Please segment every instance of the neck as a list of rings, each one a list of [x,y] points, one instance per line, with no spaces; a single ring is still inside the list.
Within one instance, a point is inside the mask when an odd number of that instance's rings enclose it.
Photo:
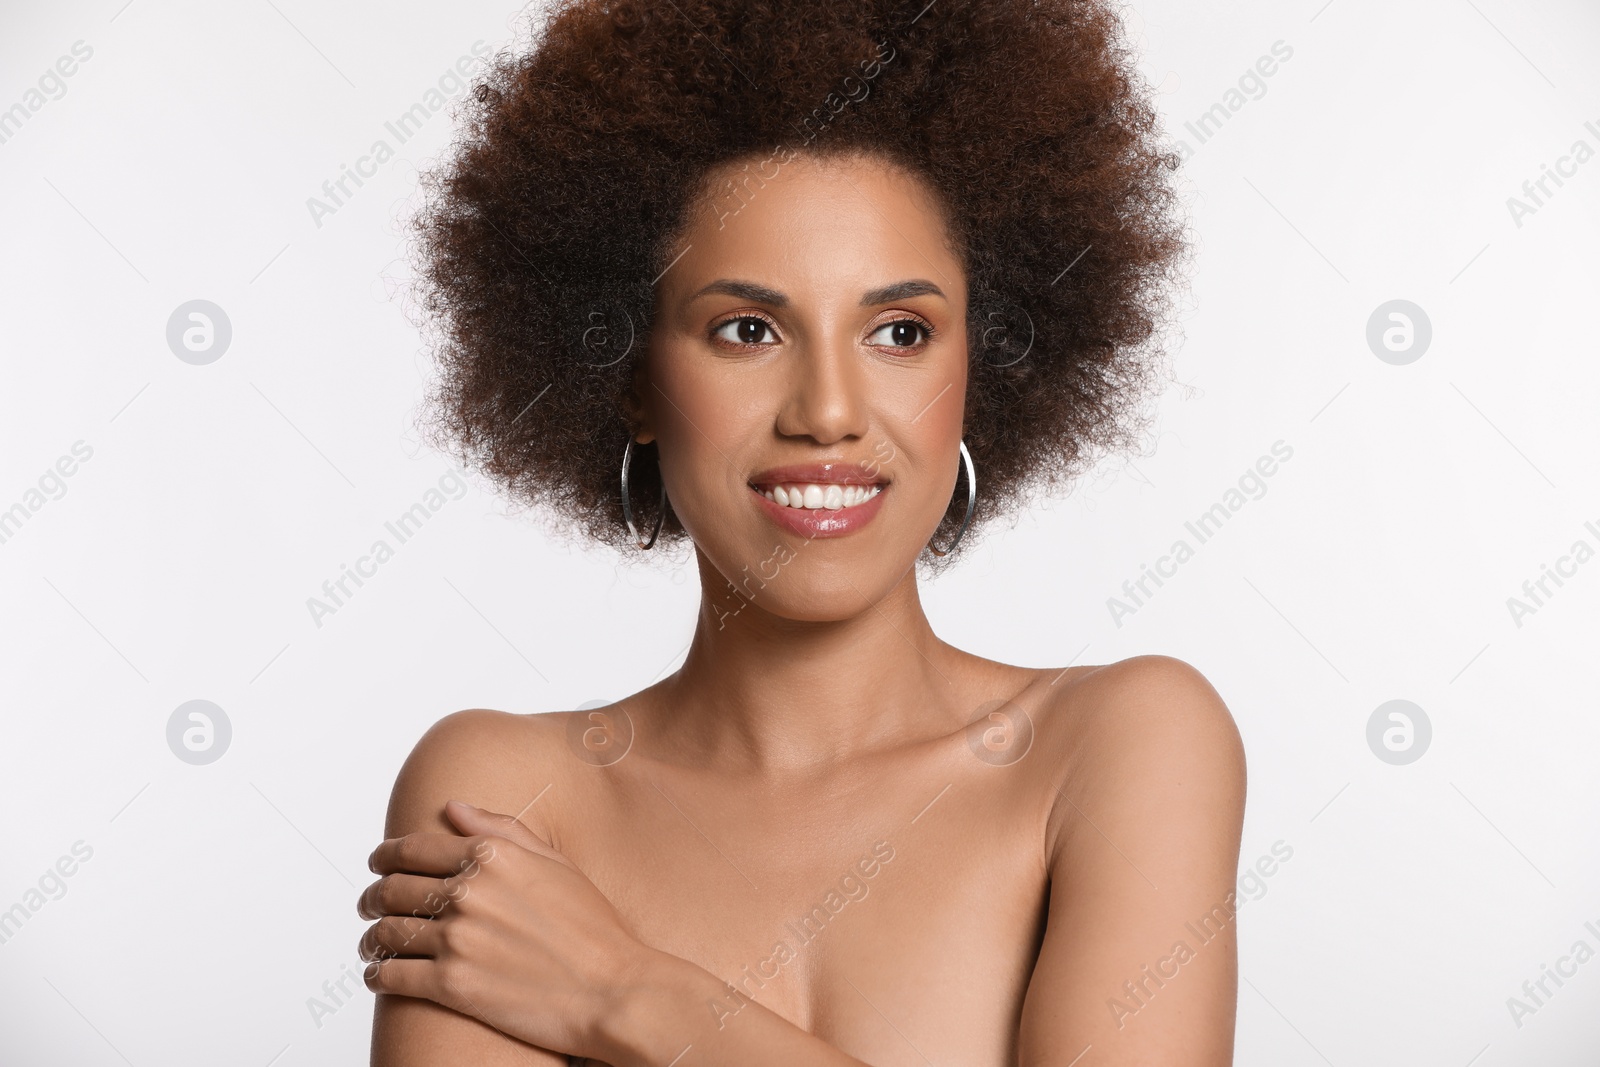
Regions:
[[[724,579],[702,558],[702,600],[696,629],[684,664],[658,686],[660,738],[671,738],[678,758],[722,765],[733,771],[798,771],[946,734],[964,725],[970,711],[960,703],[963,654],[934,635],[921,605],[914,567],[884,597],[851,617],[821,622],[795,621],[764,610],[759,598],[729,603]]]

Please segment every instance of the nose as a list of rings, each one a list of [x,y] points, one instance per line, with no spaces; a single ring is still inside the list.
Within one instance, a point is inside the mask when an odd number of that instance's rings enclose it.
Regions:
[[[822,445],[830,445],[849,437],[860,437],[866,433],[867,398],[864,394],[868,386],[859,355],[850,340],[829,339],[798,346],[792,350],[789,379],[776,424],[778,432],[787,437],[808,437]]]

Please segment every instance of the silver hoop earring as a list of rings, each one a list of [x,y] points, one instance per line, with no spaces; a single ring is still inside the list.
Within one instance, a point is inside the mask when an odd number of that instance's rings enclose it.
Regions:
[[[630,435],[625,448],[621,471],[621,491],[622,507],[625,521],[631,535],[640,549],[647,550],[653,547],[661,528],[664,517],[666,497],[664,479],[658,503],[658,516],[653,530],[648,541],[641,540],[635,526],[629,495],[629,470],[634,443],[634,438]]]
[[[931,540],[927,547],[936,555],[942,557],[953,551],[968,528],[974,512],[976,496],[976,484],[974,464],[963,438],[960,444],[960,454],[966,473],[968,488],[966,511],[958,532],[948,547],[941,549],[935,546]]]

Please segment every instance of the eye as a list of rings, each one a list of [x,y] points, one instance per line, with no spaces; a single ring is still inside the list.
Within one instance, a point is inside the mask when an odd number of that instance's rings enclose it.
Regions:
[[[886,323],[876,329],[867,339],[867,343],[881,346],[909,348],[925,342],[931,338],[933,331],[931,326],[916,319],[902,319]],[[873,340],[880,337],[884,339]]]
[[[729,343],[748,345],[764,344],[776,339],[775,331],[768,321],[757,316],[743,315],[722,322],[713,328],[713,337]]]

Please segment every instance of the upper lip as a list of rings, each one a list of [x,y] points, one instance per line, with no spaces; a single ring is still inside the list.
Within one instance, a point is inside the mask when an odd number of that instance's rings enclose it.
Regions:
[[[764,470],[749,479],[749,484],[759,489],[771,488],[776,485],[801,484],[873,485],[885,483],[887,479],[874,469],[862,463],[836,461],[778,466]]]

